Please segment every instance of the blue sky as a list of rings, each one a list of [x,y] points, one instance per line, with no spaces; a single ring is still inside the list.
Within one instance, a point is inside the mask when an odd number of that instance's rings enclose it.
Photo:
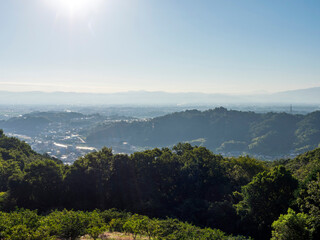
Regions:
[[[72,13],[68,6],[58,2],[63,0],[5,0],[0,2],[0,90],[21,91],[35,91],[113,92],[141,90],[154,91],[226,93],[250,93],[271,92],[320,86],[320,1],[270,0],[261,1],[251,0],[198,0],[78,0],[84,3],[83,7],[75,5]]]

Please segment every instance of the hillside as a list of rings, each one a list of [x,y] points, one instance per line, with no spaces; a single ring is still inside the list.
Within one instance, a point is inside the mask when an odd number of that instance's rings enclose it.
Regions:
[[[260,114],[252,112],[245,112],[230,110],[223,108],[216,108],[216,109],[204,111],[192,110],[170,114],[145,121],[123,122],[102,124],[90,130],[87,135],[87,139],[88,143],[98,146],[110,146],[124,142],[134,146],[143,147],[158,147],[171,146],[179,142],[188,142],[199,145],[204,146],[217,153],[230,154],[230,155],[251,154],[269,156],[280,156],[300,153],[314,148],[318,146],[320,142],[320,113],[319,111],[304,115],[296,115],[284,113],[272,113]]]
[[[61,163],[61,161],[50,157],[46,155],[41,155],[32,150],[29,145],[21,141],[16,138],[6,136],[0,128],[0,193],[8,190],[8,186],[11,175],[17,174],[17,175],[22,173],[27,165],[38,161],[53,160],[54,162]]]
[[[319,161],[319,148],[301,155],[296,158],[270,163],[248,157],[226,158],[214,154],[204,147],[194,147],[189,144],[180,143],[172,148],[154,149],[128,155],[122,154],[113,154],[111,149],[104,148],[100,151],[91,153],[79,159],[69,166],[57,161],[33,152],[28,145],[14,138],[8,138],[1,131],[0,138],[1,149],[0,162],[0,210],[11,213],[0,212],[0,235],[2,239],[74,239],[86,233],[97,237],[100,233],[116,231],[130,233],[133,239],[139,234],[145,239],[152,235],[154,239],[246,239],[250,236],[262,240],[271,239],[319,239],[319,201],[320,197],[319,170],[315,173],[313,168]],[[36,209],[40,212],[26,210],[13,210],[18,208]],[[66,208],[80,211],[57,210]],[[299,177],[302,169],[304,177]],[[106,209],[116,208],[120,211]]]
[[[320,172],[320,148],[318,148],[311,151],[306,152],[300,155],[293,159],[285,160],[282,162],[286,167],[292,171],[297,178],[301,180],[305,180],[307,176],[311,174],[316,175],[317,172]]]

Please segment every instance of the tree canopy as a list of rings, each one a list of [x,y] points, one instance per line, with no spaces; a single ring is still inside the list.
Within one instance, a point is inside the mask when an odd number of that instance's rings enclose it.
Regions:
[[[192,145],[188,143],[180,143],[171,148],[156,148],[128,155],[124,154],[114,154],[111,148],[104,148],[80,158],[71,165],[64,165],[59,161],[36,153],[26,144],[15,138],[9,138],[0,131],[0,211],[0,238],[11,239],[48,239],[52,236],[73,239],[85,233],[89,234],[95,238],[106,229],[114,231],[128,231],[134,236],[142,235],[151,237],[156,236],[162,239],[208,239],[224,239],[229,234],[250,236],[259,239],[294,239],[296,235],[308,236],[312,239],[318,239],[319,235],[320,204],[319,169],[308,170],[319,162],[318,149],[301,155],[294,159],[284,160],[271,163],[245,156],[226,158],[213,153],[205,147]],[[17,207],[31,210],[14,211]],[[110,208],[118,208],[120,211],[111,211]],[[135,213],[129,215],[123,211]]]

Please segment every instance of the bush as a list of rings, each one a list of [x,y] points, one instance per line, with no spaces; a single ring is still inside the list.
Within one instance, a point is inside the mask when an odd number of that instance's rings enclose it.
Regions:
[[[272,240],[309,240],[311,235],[310,227],[309,222],[309,216],[306,214],[302,213],[298,213],[298,214],[293,210],[289,208],[287,214],[281,214],[278,220],[274,221],[272,225],[273,230],[272,233]]]

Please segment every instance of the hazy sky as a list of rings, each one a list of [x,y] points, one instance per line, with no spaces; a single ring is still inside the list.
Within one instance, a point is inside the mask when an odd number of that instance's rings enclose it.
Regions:
[[[22,91],[31,90],[55,91],[110,92],[137,90],[181,92],[191,91],[204,92],[242,93],[267,91],[272,92],[285,90],[320,86],[320,0],[314,0],[260,0],[102,0],[1,0],[0,5],[0,90]]]

